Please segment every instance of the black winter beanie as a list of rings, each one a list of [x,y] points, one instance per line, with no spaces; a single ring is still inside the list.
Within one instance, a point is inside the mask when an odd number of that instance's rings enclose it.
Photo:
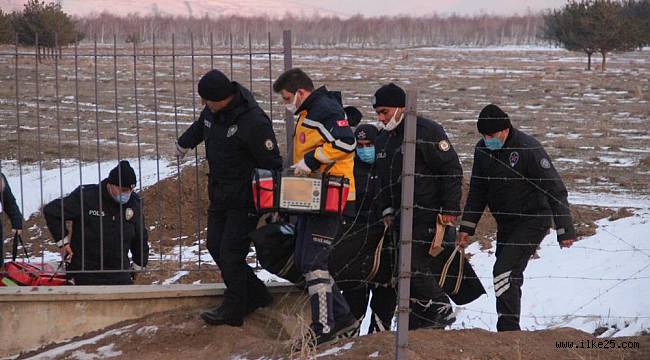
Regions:
[[[108,178],[108,183],[118,186],[132,188],[135,186],[137,181],[135,172],[128,161],[122,159],[117,166],[110,171]]]
[[[232,95],[234,91],[232,82],[228,78],[228,77],[219,70],[213,69],[202,76],[198,83],[198,93],[202,99],[214,101],[221,101]]]
[[[398,86],[393,83],[390,83],[379,88],[374,95],[372,100],[372,104],[373,108],[382,107],[406,107],[406,94],[404,90]]]
[[[484,134],[492,134],[496,132],[504,130],[512,127],[511,123],[507,114],[503,111],[497,106],[493,104],[489,104],[482,109],[479,115],[478,119],[477,126],[479,133]]]

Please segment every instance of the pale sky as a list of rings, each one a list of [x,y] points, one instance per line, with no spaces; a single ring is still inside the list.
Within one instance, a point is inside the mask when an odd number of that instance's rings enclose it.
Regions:
[[[402,14],[417,15],[425,15],[435,12],[439,14],[447,14],[456,13],[466,15],[478,14],[482,12],[490,14],[512,14],[516,13],[523,14],[529,9],[536,11],[549,8],[559,8],[565,4],[567,0],[329,0],[321,2],[314,2],[314,0],[288,0],[287,2],[314,6],[350,15],[358,13],[367,16]]]
[[[462,15],[491,14],[510,15],[515,13],[524,14],[529,10],[536,11],[549,8],[558,8],[565,4],[567,0],[328,0],[324,1],[310,0],[135,0],[60,0],[65,11],[73,15],[83,16],[88,14],[106,11],[121,15],[125,15],[132,12],[143,14],[151,13],[154,7],[163,14],[188,15],[190,7],[194,15],[201,16],[205,13],[230,15],[261,14],[281,16],[288,12],[306,15],[313,13],[315,8],[322,14],[336,14],[344,17],[359,14],[366,16],[395,15],[428,15],[435,13],[442,15],[458,14]],[[6,11],[21,10],[26,0],[0,0],[0,8]]]

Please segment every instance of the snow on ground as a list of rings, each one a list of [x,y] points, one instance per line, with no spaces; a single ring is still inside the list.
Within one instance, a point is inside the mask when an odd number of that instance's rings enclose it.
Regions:
[[[494,51],[492,52],[509,51],[538,51],[561,52],[567,52],[565,49],[557,47],[551,46],[527,45],[505,45],[503,46],[488,46],[484,47],[458,46],[423,47],[411,49],[417,51],[425,51],[438,50],[468,52],[487,52]]]
[[[190,273],[189,271],[179,271],[173,276],[163,281],[162,285],[168,285],[176,283],[179,280]]]
[[[136,324],[132,324],[121,328],[108,331],[88,339],[73,342],[60,346],[54,348],[29,358],[25,360],[47,360],[59,358],[66,353],[87,345],[94,344],[107,337],[118,336],[128,331],[132,327]],[[88,354],[82,351],[74,353],[80,356],[75,358],[91,359],[112,357],[121,355],[121,352],[113,350],[113,344],[111,344],[106,346],[98,348],[99,354]]]
[[[114,348],[115,345],[112,342],[111,344],[97,348],[97,353],[89,353],[83,350],[77,350],[71,354],[71,358],[79,360],[86,360],[103,359],[115,357],[122,355],[122,351],[115,351]]]
[[[16,162],[8,161],[2,161],[2,172],[6,176],[19,207],[23,207],[23,214],[26,219],[32,214],[40,210],[41,205],[41,178],[42,181],[43,204],[67,194],[80,185],[79,166],[77,160],[63,160],[61,168],[43,169],[41,177],[37,164],[22,164],[22,194],[21,191],[20,170]],[[159,178],[163,179],[176,173],[177,169],[172,163],[164,159],[159,159],[159,165],[155,159],[143,159],[139,162],[137,158],[128,159],[138,176],[139,180],[137,188],[143,188],[155,184]],[[99,183],[97,162],[93,163],[86,163],[82,165],[82,183],[87,184]],[[118,164],[115,160],[101,162],[101,179],[106,178],[111,170]],[[159,166],[160,172],[156,171]],[[22,197],[23,193],[27,195]]]
[[[335,346],[327,350],[316,355],[316,358],[318,358],[326,356],[332,356],[332,355],[336,356],[340,355],[340,353],[346,350],[350,350],[355,342],[350,342],[340,346]]]
[[[570,192],[569,195],[568,200],[570,204],[576,205],[599,206],[604,207],[619,208],[624,207],[644,209],[650,208],[650,197],[640,195],[633,197],[629,195],[588,193]]]
[[[540,258],[530,261],[525,273],[525,280],[522,289],[522,309],[521,328],[527,330],[536,330],[561,327],[570,327],[591,333],[602,325],[610,329],[602,336],[626,336],[637,335],[650,329],[650,240],[647,236],[650,231],[650,200],[637,199],[635,205],[642,207],[631,217],[611,221],[604,219],[597,221],[598,228],[595,235],[583,239],[569,249],[559,249],[554,231],[545,238],[539,251]],[[468,252],[474,254],[470,261],[488,294],[467,305],[458,307],[457,321],[451,328],[480,328],[495,331],[497,318],[495,308],[495,298],[492,280],[492,268],[495,261],[494,248],[488,251],[480,251],[478,243],[468,247]],[[582,196],[585,202],[598,203],[587,196]],[[615,200],[615,206],[630,206],[629,200],[624,205]]]

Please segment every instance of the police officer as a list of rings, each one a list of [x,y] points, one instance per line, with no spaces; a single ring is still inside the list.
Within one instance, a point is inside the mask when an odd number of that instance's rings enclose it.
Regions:
[[[537,140],[512,126],[507,114],[496,105],[490,104],[482,109],[479,115],[477,126],[482,138],[476,143],[469,194],[464,210],[457,242],[461,246],[467,246],[487,204],[497,223],[497,240],[496,261],[493,270],[496,307],[498,315],[497,331],[519,330],[519,319],[523,273],[529,260],[548,231],[553,221],[557,230],[557,238],[561,247],[571,247],[576,236],[567,200],[567,191],[543,147]]]
[[[306,175],[318,170],[322,172],[328,167],[331,175],[342,176],[350,180],[350,190],[348,200],[353,201],[355,197],[355,191],[353,170],[354,162],[354,153],[356,142],[339,99],[324,87],[315,89],[312,81],[306,73],[297,68],[286,71],[273,83],[273,90],[281,96],[287,109],[298,116],[294,137],[293,162],[293,170],[296,175]],[[297,234],[295,256],[296,264],[305,277],[310,297],[312,316],[311,328],[316,337],[310,342],[316,346],[335,340],[338,336],[354,329],[356,325],[356,321],[328,270],[328,258],[335,238],[340,227],[340,218],[336,216],[303,214],[298,216],[296,228]]]
[[[356,193],[356,214],[350,221],[358,226],[356,228],[375,225],[375,221],[381,221],[375,199],[379,189],[379,181],[375,169],[375,142],[379,129],[373,124],[361,124],[355,130],[357,145],[354,166],[354,173]],[[378,283],[371,278],[370,282],[365,282],[350,289],[344,289],[343,293],[350,306],[353,315],[360,321],[366,313],[371,291],[373,296],[370,301],[371,315],[369,333],[390,330],[391,323],[396,305],[396,289],[388,283]],[[384,241],[379,273],[391,273],[391,267],[390,259],[386,256],[389,243]],[[358,239],[362,241],[368,241],[371,239]],[[354,237],[345,240],[347,241],[354,240]]]
[[[181,157],[191,148],[195,148],[200,142],[205,142],[209,171],[208,193],[210,202],[208,213],[207,246],[211,255],[219,267],[227,289],[221,306],[202,313],[201,318],[209,324],[239,326],[243,324],[244,317],[258,308],[268,306],[272,301],[272,297],[264,284],[245,261],[251,243],[244,236],[255,229],[258,219],[254,209],[251,185],[251,175],[254,168],[279,169],[283,165],[270,119],[260,107],[249,90],[236,82],[231,82],[220,70],[211,70],[202,77],[198,84],[198,92],[205,106],[198,119],[178,138],[177,153]]]
[[[379,183],[374,168],[376,148],[375,147],[375,140],[379,131],[375,125],[369,124],[361,124],[355,130],[355,136],[357,141],[356,154],[354,161],[354,171],[356,195],[356,212],[358,215],[357,222],[363,222],[367,223],[372,215],[371,212],[374,201],[373,201],[378,192]]]
[[[109,176],[98,184],[80,186],[67,196],[50,202],[44,207],[43,212],[47,225],[63,256],[69,262],[68,273],[76,285],[125,285],[132,284],[131,268],[139,270],[147,265],[149,248],[147,228],[144,224],[141,199],[133,191],[137,182],[135,172],[128,161],[123,160],[109,172]],[[72,233],[71,237],[65,224],[66,220],[72,222]],[[131,267],[128,255],[130,250],[133,264]],[[108,272],[92,272],[104,270]]]
[[[22,235],[23,217],[17,204],[9,184],[4,174],[0,173],[0,213],[5,212],[11,222],[12,230],[12,235]],[[0,240],[4,245],[4,237],[2,225],[0,221]],[[0,267],[4,260],[4,250],[0,257]]]
[[[417,116],[417,141],[416,146],[413,233],[411,291],[411,305],[410,328],[431,327],[441,328],[453,322],[450,300],[433,277],[433,259],[428,252],[435,234],[437,216],[441,215],[444,222],[449,223],[455,221],[460,209],[462,170],[458,157],[441,125],[431,120]],[[403,156],[402,149],[404,126],[406,94],[399,86],[391,83],[380,87],[374,95],[372,104],[378,116],[378,120],[384,124],[384,128],[377,137],[376,144],[377,151],[376,160],[377,173],[380,179],[381,191],[379,198],[385,223],[390,226],[398,214],[401,204],[401,178]]]

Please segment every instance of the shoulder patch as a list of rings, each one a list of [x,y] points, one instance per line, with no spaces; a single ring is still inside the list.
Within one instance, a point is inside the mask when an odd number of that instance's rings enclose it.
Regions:
[[[265,146],[268,151],[269,151],[273,150],[274,146],[273,141],[270,139],[266,139],[264,143]]]
[[[540,166],[544,169],[549,169],[551,168],[551,164],[549,160],[546,158],[542,158],[540,161]]]
[[[339,120],[335,123],[337,123],[337,126],[342,127],[348,127],[349,125],[348,120],[344,119],[340,120]]]
[[[449,151],[450,147],[450,146],[449,142],[445,140],[442,140],[438,142],[438,147],[441,151],[445,152]]]
[[[127,208],[125,211],[125,218],[128,222],[129,221],[133,218],[134,212],[132,208]]]
[[[519,153],[516,151],[512,151],[514,152],[511,152],[509,160],[510,162],[511,167],[514,167],[518,162],[520,158]]]

